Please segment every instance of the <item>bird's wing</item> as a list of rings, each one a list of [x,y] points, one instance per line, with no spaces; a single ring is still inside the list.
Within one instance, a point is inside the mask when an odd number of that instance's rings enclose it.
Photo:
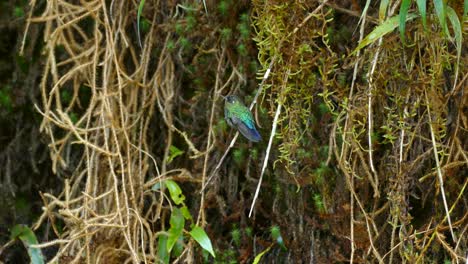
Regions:
[[[241,133],[244,136],[251,141],[256,142],[260,141],[261,137],[259,133],[256,129],[254,125],[255,124],[247,124],[241,120],[235,117],[231,117],[230,119],[233,124]]]

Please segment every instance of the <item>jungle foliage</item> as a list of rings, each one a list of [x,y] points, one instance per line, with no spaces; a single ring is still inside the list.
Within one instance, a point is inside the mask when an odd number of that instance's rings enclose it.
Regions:
[[[341,1],[234,1],[135,1],[36,1],[32,0],[24,15],[24,41],[19,43],[17,49],[21,57],[40,49],[40,72],[26,89],[37,89],[28,110],[47,145],[51,163],[47,170],[62,182],[41,190],[42,213],[32,225],[32,230],[42,233],[47,229],[53,236],[38,236],[40,247],[54,251],[45,254],[48,261],[63,263],[372,263],[465,263],[468,249],[468,114],[467,78],[468,59],[466,43],[468,5],[463,0]],[[228,127],[223,118],[223,95],[239,94],[251,108],[263,138],[261,143],[250,143]],[[1,117],[18,110],[10,99],[14,96],[9,86],[2,86],[0,92]]]

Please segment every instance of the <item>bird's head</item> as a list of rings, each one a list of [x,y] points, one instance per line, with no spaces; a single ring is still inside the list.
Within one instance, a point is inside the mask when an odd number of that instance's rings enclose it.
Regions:
[[[225,96],[224,98],[226,101],[227,102],[233,104],[231,103],[241,102],[240,98],[238,96],[234,95],[227,95],[229,96]]]

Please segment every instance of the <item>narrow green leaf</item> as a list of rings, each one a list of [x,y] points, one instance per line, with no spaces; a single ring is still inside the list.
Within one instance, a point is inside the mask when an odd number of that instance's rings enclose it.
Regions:
[[[426,0],[418,0],[416,1],[418,8],[419,12],[422,19],[424,29],[427,30],[427,15],[426,4]]]
[[[361,15],[359,19],[358,23],[359,25],[367,13],[367,11],[370,5],[371,1],[372,0],[367,0],[366,3],[366,4],[362,12],[361,11]]]
[[[461,55],[462,43],[462,37],[463,39],[462,33],[461,24],[458,17],[456,13],[452,8],[448,6],[447,9],[447,15],[452,25],[455,35],[455,39],[457,51],[457,56],[459,59]]]
[[[31,245],[37,245],[38,241],[34,233],[29,227],[22,225],[16,225],[12,228],[11,233],[11,239],[15,239],[19,238],[27,249],[30,259],[32,264],[43,264],[44,262],[44,258],[40,249],[38,248],[32,248]]]
[[[395,16],[393,17],[388,19],[378,26],[361,41],[358,46],[351,54],[352,55],[364,47],[374,42],[381,37],[385,36],[387,34],[395,29],[399,24],[399,16]],[[417,17],[417,15],[412,13],[409,13],[406,18],[407,21],[411,20]]]
[[[205,0],[203,0],[203,3],[206,14],[208,14],[207,8]]]
[[[435,10],[439,20],[440,26],[441,24],[442,29],[447,36],[449,35],[449,34],[446,21],[446,5],[444,1],[442,0],[433,0]]]
[[[140,48],[142,48],[141,38],[140,31],[140,21],[141,15],[145,2],[145,0],[141,0],[138,7],[137,18],[137,34]]]
[[[179,208],[174,208],[171,214],[170,223],[170,229],[168,230],[169,236],[167,242],[167,252],[171,252],[172,248],[179,238],[183,234],[183,230],[185,225],[185,219],[182,214],[182,213]]]
[[[164,182],[170,193],[171,199],[178,205],[184,202],[185,198],[185,197],[182,193],[182,191],[176,182],[175,182],[171,180],[167,180]]]
[[[158,254],[159,260],[163,262],[164,264],[168,264],[169,263],[170,255],[168,254],[167,247],[167,242],[168,238],[166,234],[161,234],[158,238]]]
[[[185,225],[185,218],[184,218],[180,209],[176,207],[174,207],[172,213],[171,212],[170,224],[171,228],[173,228],[179,230],[183,230],[183,229]]]
[[[399,26],[400,36],[403,43],[405,43],[405,37],[406,23],[406,19],[408,12],[409,7],[411,3],[411,0],[403,0],[400,6],[399,17]]]
[[[389,0],[381,0],[379,10],[379,18],[382,22],[384,20],[387,13],[388,6],[389,4]]]
[[[216,258],[215,254],[212,247],[211,241],[206,233],[201,227],[197,226],[196,226],[190,231],[190,235],[198,242],[201,247],[207,251],[215,258]]]
[[[261,262],[260,261],[263,255],[267,253],[271,248],[273,246],[271,246],[269,247],[256,256],[253,262],[253,264],[257,264]]]

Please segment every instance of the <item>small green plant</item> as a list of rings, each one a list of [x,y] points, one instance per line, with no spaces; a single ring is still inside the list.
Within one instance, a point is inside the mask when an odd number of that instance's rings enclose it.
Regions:
[[[327,162],[322,161],[319,166],[314,171],[314,180],[317,185],[321,185],[325,182],[325,178],[326,176],[331,170],[326,163]]]
[[[316,193],[317,194],[314,194],[312,198],[315,206],[317,210],[318,211],[322,213],[325,212],[325,207],[324,205],[322,196],[320,194]]]
[[[180,247],[186,238],[186,232],[205,250],[211,254],[214,258],[216,257],[210,239],[202,227],[195,225],[195,224],[189,210],[185,203],[185,198],[180,187],[175,181],[169,180],[165,180],[155,184],[152,188],[153,191],[163,191],[167,188],[169,191],[170,197],[176,206],[171,206],[170,227],[166,233],[160,234],[158,238],[158,250],[159,248],[158,256],[163,263],[169,263],[170,255],[179,256],[175,253],[181,253],[182,251]],[[185,229],[186,221],[190,221],[190,232]]]
[[[222,41],[225,42],[229,41],[231,39],[232,35],[232,29],[225,27],[227,28],[222,28],[220,33]]]
[[[240,16],[240,23],[239,23],[237,28],[238,28],[242,40],[248,40],[250,36],[250,27],[249,18],[248,14],[245,14],[245,13]]]
[[[258,149],[254,148],[252,148],[248,151],[250,151],[251,158],[254,160],[258,160]]]
[[[245,57],[246,55],[247,57],[248,51],[247,53],[247,48],[245,44],[241,44],[237,46],[237,50],[240,55]]]
[[[245,158],[245,154],[243,149],[235,149],[233,152],[233,158],[236,164],[240,165],[244,162]]]
[[[300,159],[310,158],[312,157],[312,153],[303,148],[299,148],[298,150],[297,148],[297,157]]]
[[[231,236],[233,241],[236,246],[239,246],[240,245],[241,237],[241,233],[239,229],[240,228],[234,227],[231,231]]]
[[[185,31],[187,32],[192,31],[195,27],[197,22],[195,17],[191,14],[192,15],[187,16],[186,21],[186,26]]]
[[[230,1],[220,1],[218,5],[218,9],[221,14],[222,15],[224,16],[228,14],[229,7],[230,5]]]
[[[251,227],[246,227],[244,230],[246,236],[248,237],[252,237],[253,233],[253,231]]]
[[[169,52],[173,51],[175,48],[175,42],[171,39],[172,40],[168,40],[166,47]]]
[[[22,7],[20,6],[16,6],[14,9],[14,16],[20,18],[20,17],[24,17],[24,11]]]
[[[184,37],[180,38],[179,42],[180,46],[183,50],[187,50],[191,48],[192,45],[189,39]]]
[[[182,35],[184,32],[184,28],[182,24],[183,23],[177,22],[175,25],[175,31],[178,35]]]

